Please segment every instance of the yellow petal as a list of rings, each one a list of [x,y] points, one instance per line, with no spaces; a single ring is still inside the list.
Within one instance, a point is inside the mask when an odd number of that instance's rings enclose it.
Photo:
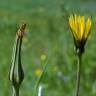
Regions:
[[[72,30],[74,29],[74,19],[72,14],[69,18],[69,24]]]
[[[85,39],[88,38],[89,32],[90,34],[91,26],[91,19],[89,17],[88,20],[86,22],[86,28],[84,36]]]
[[[75,21],[74,22],[74,26],[75,30],[74,30],[77,37],[75,38],[78,39],[78,16],[76,14],[74,17]]]
[[[69,18],[69,23],[70,27],[72,30],[73,35],[75,38],[76,40],[77,38],[77,36],[76,31],[77,31],[76,27],[77,25],[75,21],[76,21],[73,15],[72,14]]]
[[[81,38],[81,17],[79,15],[77,18],[77,26],[78,24],[77,29],[78,29],[77,34],[79,41]]]
[[[77,37],[74,39],[80,40],[81,38],[81,31],[80,33],[81,29],[81,17],[76,15],[74,15],[74,24],[75,30],[74,30]]]
[[[80,41],[82,39],[84,34],[85,28],[85,19],[83,15],[80,19],[80,26],[79,24],[80,28]]]
[[[83,17],[75,15],[75,33],[77,37],[76,39],[79,40],[81,40],[84,32],[84,25],[83,27],[84,23],[84,17],[82,16]]]

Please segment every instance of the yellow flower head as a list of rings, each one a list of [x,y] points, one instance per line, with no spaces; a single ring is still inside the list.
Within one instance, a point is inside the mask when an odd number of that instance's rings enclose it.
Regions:
[[[86,41],[89,35],[91,28],[91,20],[89,17],[86,21],[84,16],[70,15],[69,20],[69,24],[72,31],[73,36],[75,41],[75,44],[77,48],[81,48],[83,46],[84,47]]]
[[[34,73],[35,73],[36,76],[40,76],[42,72],[42,69],[38,68],[37,68]]]
[[[45,61],[47,57],[46,54],[42,54],[40,58],[41,58],[42,61]]]

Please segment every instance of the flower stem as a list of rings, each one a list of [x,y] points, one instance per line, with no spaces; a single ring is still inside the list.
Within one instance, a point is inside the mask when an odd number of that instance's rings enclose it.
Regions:
[[[13,88],[13,92],[12,96],[19,96],[19,87],[15,88],[14,86]]]
[[[37,96],[37,89],[40,83],[45,71],[48,63],[49,59],[45,62],[44,68],[43,66],[43,70],[38,80],[37,80],[36,84],[34,88],[33,96]]]
[[[77,72],[77,76],[76,83],[76,95],[74,96],[79,96],[80,88],[80,81],[81,69],[82,57],[82,53],[79,52],[78,57]]]

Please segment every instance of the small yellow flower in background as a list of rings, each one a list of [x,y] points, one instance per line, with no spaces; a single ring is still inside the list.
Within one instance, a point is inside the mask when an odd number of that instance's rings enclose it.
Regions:
[[[47,57],[46,54],[42,54],[40,58],[41,58],[42,61],[45,61]]]
[[[89,35],[91,30],[91,20],[89,17],[86,21],[84,16],[70,15],[69,19],[69,23],[70,27],[71,28],[75,43],[77,50],[78,48],[81,49],[82,52],[84,50],[84,46]]]
[[[36,76],[40,76],[42,72],[42,69],[38,68],[37,68],[34,73],[35,73]]]

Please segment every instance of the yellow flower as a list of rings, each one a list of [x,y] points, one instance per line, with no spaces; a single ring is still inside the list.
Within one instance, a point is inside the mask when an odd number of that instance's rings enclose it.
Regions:
[[[72,32],[74,36],[74,37],[76,40],[80,40],[80,42],[83,38],[84,40],[87,39],[88,36],[90,32],[91,26],[91,20],[89,17],[86,22],[85,20],[85,17],[84,16],[80,16],[74,15],[75,16],[71,15],[69,18],[69,24],[72,30]]]
[[[35,73],[36,76],[40,76],[42,72],[42,69],[38,68],[37,68],[34,73]]]
[[[71,28],[75,43],[77,49],[78,47],[79,49],[83,47],[84,47],[85,44],[90,32],[91,28],[91,20],[89,17],[86,21],[84,16],[70,15],[69,19],[69,23],[70,27]]]
[[[40,58],[41,58],[42,61],[45,61],[47,57],[46,54],[42,54]]]

